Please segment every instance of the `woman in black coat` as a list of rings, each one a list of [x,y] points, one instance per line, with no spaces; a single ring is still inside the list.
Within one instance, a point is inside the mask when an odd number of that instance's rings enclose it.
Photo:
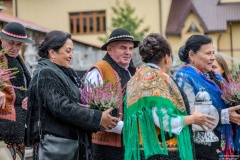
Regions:
[[[79,140],[80,145],[79,150],[79,159],[92,159],[91,152],[91,141],[90,134],[97,131],[101,128],[106,128],[110,125],[114,127],[118,119],[110,116],[111,108],[103,112],[82,107],[79,105],[80,97],[79,87],[80,83],[79,79],[75,71],[70,68],[70,62],[73,57],[73,43],[71,39],[71,35],[60,31],[52,31],[47,34],[45,38],[38,47],[38,55],[42,58],[39,63],[29,87],[29,95],[27,119],[27,141],[28,145],[34,144],[34,159],[37,158],[38,146],[41,137],[43,138],[47,135],[52,135],[56,137]],[[61,154],[60,150],[59,154]]]

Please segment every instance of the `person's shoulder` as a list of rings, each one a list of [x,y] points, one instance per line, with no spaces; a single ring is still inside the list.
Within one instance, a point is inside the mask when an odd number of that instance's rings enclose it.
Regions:
[[[39,72],[47,74],[50,73],[54,73],[54,69],[53,69],[49,67],[45,67],[40,69],[39,68]]]
[[[99,71],[99,68],[97,66],[93,65],[94,66],[91,66],[87,72],[87,73],[96,72],[94,71]]]
[[[54,69],[53,69],[49,67],[42,67],[44,68],[40,68],[34,71],[34,76],[47,77],[51,77],[58,76],[57,70],[56,72]]]
[[[107,70],[111,68],[112,68],[110,64],[106,61],[104,60],[102,60],[97,62],[91,67],[93,68],[97,68],[101,70]]]
[[[175,76],[174,77],[183,75],[184,73],[185,72],[181,69],[179,69],[175,74]]]
[[[195,74],[196,71],[190,67],[183,67],[181,68],[176,72],[174,77],[179,76],[181,77],[185,75],[195,75],[196,73]]]

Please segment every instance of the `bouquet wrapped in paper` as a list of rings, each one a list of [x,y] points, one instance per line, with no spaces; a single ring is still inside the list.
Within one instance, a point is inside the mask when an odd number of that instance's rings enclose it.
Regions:
[[[104,111],[112,107],[114,110],[112,111],[112,115],[116,117],[118,116],[118,113],[117,112],[119,107],[122,103],[123,99],[123,91],[121,87],[121,83],[120,82],[116,82],[114,83],[110,81],[103,81],[103,84],[100,84],[99,80],[97,84],[95,83],[88,82],[84,84],[82,88],[80,89],[81,95],[81,100],[83,104],[86,104],[86,106],[92,109],[96,109],[99,110]]]

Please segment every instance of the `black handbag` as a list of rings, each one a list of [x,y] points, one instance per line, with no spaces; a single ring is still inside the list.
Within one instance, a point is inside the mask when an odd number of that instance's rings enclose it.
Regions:
[[[65,138],[57,137],[53,135],[47,134],[43,136],[42,135],[41,120],[40,116],[41,118],[40,112],[41,114],[41,104],[40,106],[39,101],[38,99],[39,118],[38,127],[39,125],[39,132],[40,142],[38,148],[38,160],[78,160],[79,150],[79,137],[78,135],[78,140],[74,140]],[[37,91],[38,89],[38,84],[39,76],[41,71],[40,69],[37,79]]]
[[[77,140],[65,139],[67,138],[62,138],[47,134],[41,139],[40,140],[38,151],[38,156],[39,160],[63,160],[61,159],[68,160],[78,160],[78,150],[79,144]]]

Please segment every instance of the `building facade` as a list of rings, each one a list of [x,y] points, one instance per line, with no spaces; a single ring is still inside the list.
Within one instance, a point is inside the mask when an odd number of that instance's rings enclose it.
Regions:
[[[211,36],[217,52],[222,53],[226,58],[229,65],[234,66],[240,62],[240,49],[238,40],[240,36],[240,0],[151,0],[151,2],[144,0],[128,0],[127,2],[136,9],[134,15],[144,19],[144,20],[140,27],[150,26],[150,29],[148,33],[159,33],[168,39],[173,49],[173,53],[177,53],[180,46],[183,45],[187,38],[193,34],[203,34]],[[32,0],[10,0],[12,4],[11,13],[18,17],[35,23],[50,29],[62,30],[71,33],[75,39],[88,44],[99,47],[103,44],[98,38],[105,35],[109,35],[112,22],[111,20],[114,15],[111,7],[117,5],[116,0]],[[120,6],[127,0],[118,0]],[[10,2],[8,2],[9,7]]]
[[[5,12],[5,13],[0,11],[0,29],[4,28],[5,25],[10,22],[16,22],[20,23],[25,26],[28,36],[36,42],[35,45],[28,44],[24,44],[20,52],[20,53],[25,60],[26,65],[28,68],[31,74],[32,74],[36,67],[38,62],[37,61],[39,58],[37,54],[37,47],[40,41],[44,39],[45,35],[51,30],[34,23],[13,16]],[[92,45],[86,43],[73,38],[74,47],[74,51],[73,53],[75,58],[72,60],[71,67],[76,70],[79,74],[81,78],[85,72],[91,67],[91,65],[103,57],[103,53],[101,53],[98,46]]]

